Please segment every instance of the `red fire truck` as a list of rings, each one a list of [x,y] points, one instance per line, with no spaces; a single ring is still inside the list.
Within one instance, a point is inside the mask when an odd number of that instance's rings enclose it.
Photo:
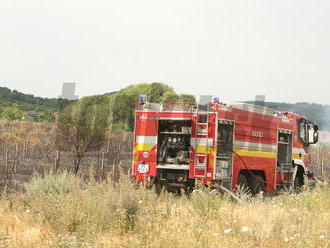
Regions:
[[[318,127],[304,116],[293,113],[282,113],[266,107],[242,103],[227,104],[221,103],[216,97],[206,104],[187,102],[180,102],[159,104],[147,102],[145,98],[141,98],[141,102],[137,103],[135,108],[134,147],[132,169],[132,175],[135,180],[153,183],[158,186],[164,186],[168,189],[179,188],[192,189],[196,182],[214,187],[220,186],[235,191],[238,185],[245,185],[253,195],[262,192],[274,193],[283,188],[292,188],[302,186],[304,182],[304,176],[308,174],[309,159],[308,148],[310,144],[315,144],[318,140]]]

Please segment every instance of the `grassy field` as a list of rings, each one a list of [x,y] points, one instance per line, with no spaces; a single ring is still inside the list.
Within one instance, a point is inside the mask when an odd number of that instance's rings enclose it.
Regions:
[[[229,196],[216,194],[205,189],[198,189],[189,197],[179,197],[166,193],[157,196],[154,191],[138,187],[129,181],[126,177],[122,177],[118,183],[107,180],[100,182],[92,181],[85,183],[80,178],[65,173],[56,175],[47,175],[43,178],[34,178],[31,183],[27,184],[25,193],[10,195],[3,194],[0,205],[0,247],[225,247],[229,248],[244,247],[330,247],[330,188],[326,185],[322,185],[312,190],[306,190],[298,194],[285,194],[274,197],[259,197],[251,198],[246,195],[240,194],[241,202],[232,201]]]

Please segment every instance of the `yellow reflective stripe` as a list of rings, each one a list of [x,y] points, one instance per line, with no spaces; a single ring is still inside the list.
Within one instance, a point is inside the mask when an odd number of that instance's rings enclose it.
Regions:
[[[299,154],[292,154],[292,158],[295,159],[304,159],[302,160],[306,159],[307,156],[303,154],[301,155],[303,156],[299,156]]]
[[[151,150],[154,145],[150,144],[136,144],[135,147],[134,152],[143,151],[151,151]]]
[[[276,158],[276,152],[258,151],[243,149],[234,149],[235,153],[236,153],[241,156],[257,157],[268,158]]]
[[[302,157],[299,157],[299,154],[292,154],[292,158],[295,159],[300,159]]]
[[[206,146],[197,146],[196,152],[199,153],[203,153],[214,154],[215,152],[215,151],[214,147]]]

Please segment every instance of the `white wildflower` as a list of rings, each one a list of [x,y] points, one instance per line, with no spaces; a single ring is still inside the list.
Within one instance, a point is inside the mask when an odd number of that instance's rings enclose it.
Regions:
[[[241,229],[241,231],[245,232],[250,231],[250,228],[246,226],[243,226]]]
[[[227,234],[231,232],[233,230],[229,228],[230,229],[225,229],[224,232],[225,233]]]
[[[289,241],[289,238],[284,238],[284,241],[287,242]]]
[[[141,200],[137,203],[142,204],[144,202]]]
[[[324,239],[325,237],[325,235],[320,235],[319,237],[320,239]]]

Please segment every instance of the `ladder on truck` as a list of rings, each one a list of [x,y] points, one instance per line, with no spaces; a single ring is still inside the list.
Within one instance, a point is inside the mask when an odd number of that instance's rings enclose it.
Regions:
[[[200,107],[205,105],[201,105],[199,104],[197,105],[196,114],[196,124],[195,128],[196,132],[195,143],[195,155],[194,164],[195,162],[194,171],[194,176],[201,177],[207,177],[208,161],[209,146],[208,142],[209,124],[209,104],[206,105],[206,106],[206,110],[200,111]],[[200,143],[201,138],[204,138],[205,142]],[[203,147],[203,149],[198,151],[198,147]],[[197,171],[203,171],[203,174],[197,173]]]

